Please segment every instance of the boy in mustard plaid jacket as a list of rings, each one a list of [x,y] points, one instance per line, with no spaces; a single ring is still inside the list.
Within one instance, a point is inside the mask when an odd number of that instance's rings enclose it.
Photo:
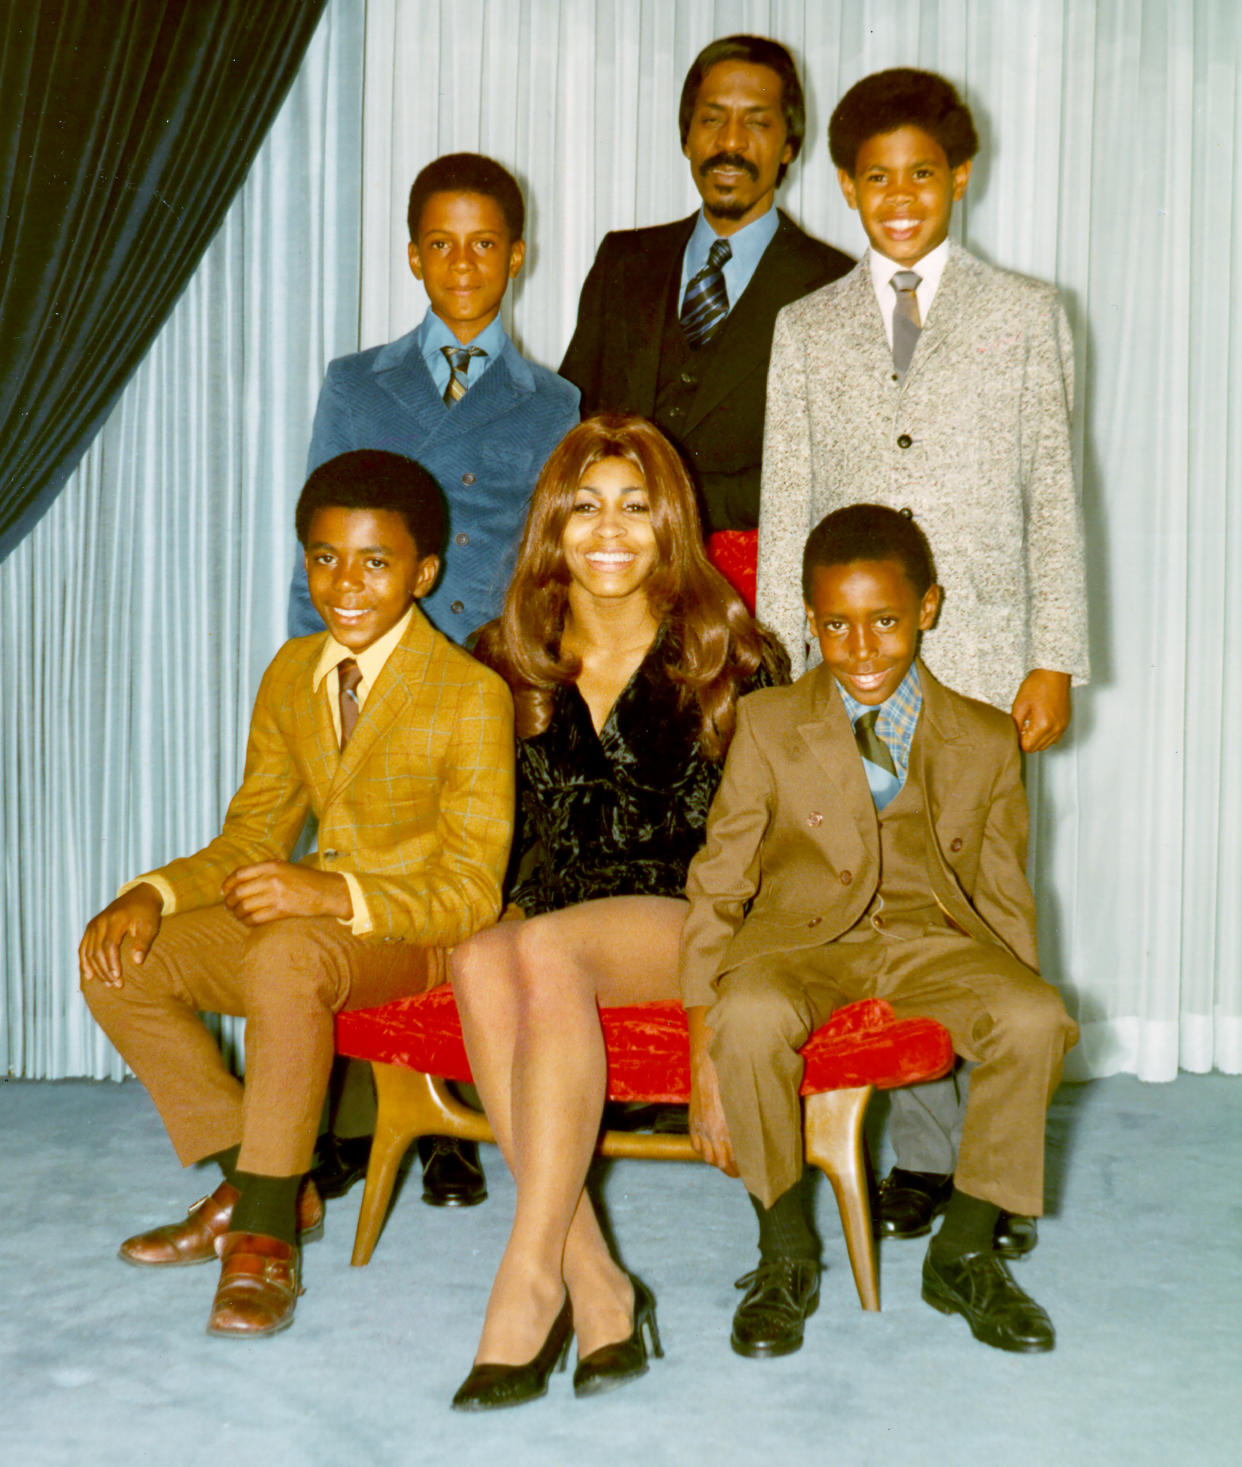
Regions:
[[[443,535],[443,507],[436,483],[419,465],[394,453],[366,450],[343,454],[313,471],[298,502],[297,521],[314,604],[328,631],[285,643],[263,677],[251,722],[243,781],[226,814],[222,832],[202,850],[135,879],[87,926],[79,951],[83,991],[95,1017],[152,1096],[182,1162],[216,1161],[225,1180],[184,1219],[130,1238],[120,1248],[123,1261],[153,1268],[223,1260],[208,1332],[232,1338],[270,1333],[290,1325],[299,1288],[300,1243],[319,1232],[323,1208],[306,1175],[333,1056],[333,1015],[421,992],[444,978],[443,951],[497,918],[512,828],[513,746],[511,698],[503,682],[432,628],[415,604],[435,584]],[[246,1017],[246,1084],[234,1078],[199,1015],[203,1010]],[[318,819],[318,853],[301,865],[289,859],[309,813]]]

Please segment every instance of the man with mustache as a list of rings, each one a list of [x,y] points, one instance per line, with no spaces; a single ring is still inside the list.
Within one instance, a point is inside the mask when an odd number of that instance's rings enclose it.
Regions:
[[[776,191],[801,148],[805,125],[804,97],[792,58],[783,46],[765,37],[735,35],[713,41],[695,58],[683,85],[679,113],[681,144],[703,204],[699,213],[674,224],[607,234],[581,291],[577,325],[559,372],[580,389],[583,415],[606,409],[635,411],[653,420],[679,446],[695,478],[713,558],[753,606],[754,562],[768,360],[776,314],[783,306],[844,275],[853,263],[842,253],[808,236],[774,205]]]

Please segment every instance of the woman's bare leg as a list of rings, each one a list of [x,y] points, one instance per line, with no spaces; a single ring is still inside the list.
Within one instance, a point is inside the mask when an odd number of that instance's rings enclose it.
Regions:
[[[632,1294],[627,1277],[611,1258],[583,1186],[596,1141],[605,1095],[605,1054],[597,1007],[677,996],[677,950],[686,904],[667,898],[625,897],[599,900],[518,923],[502,923],[455,950],[452,972],[473,1072],[496,1136],[518,1184],[514,1224],[492,1291],[476,1360],[518,1364],[536,1354],[569,1288],[581,1355],[631,1332]]]

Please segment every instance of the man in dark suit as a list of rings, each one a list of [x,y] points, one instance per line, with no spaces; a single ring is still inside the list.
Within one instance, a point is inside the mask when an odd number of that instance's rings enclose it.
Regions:
[[[776,189],[801,148],[806,121],[802,90],[792,59],[784,47],[764,37],[732,36],[711,42],[696,58],[683,85],[679,115],[682,147],[704,205],[698,214],[674,224],[607,234],[582,289],[577,325],[559,372],[580,389],[583,414],[606,409],[635,411],[653,419],[679,447],[696,477],[707,532],[754,530],[757,525],[767,369],[775,316],[783,306],[845,274],[853,264],[846,255],[808,236],[774,205]]]

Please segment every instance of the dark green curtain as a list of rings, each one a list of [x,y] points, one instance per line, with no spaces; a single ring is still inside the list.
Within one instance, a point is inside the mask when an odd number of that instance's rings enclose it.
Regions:
[[[0,545],[1,560],[37,521],[71,474],[192,273],[242,182],[303,58],[326,0],[34,0],[0,5]]]

